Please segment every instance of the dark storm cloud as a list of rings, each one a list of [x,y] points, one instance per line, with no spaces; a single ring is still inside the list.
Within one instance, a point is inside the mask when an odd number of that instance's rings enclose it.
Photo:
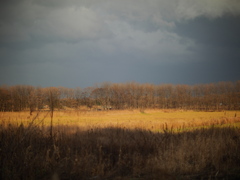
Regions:
[[[239,45],[240,41],[238,35],[239,29],[240,1],[234,0],[173,0],[169,1],[161,0],[68,0],[10,0],[3,1],[0,7],[0,84],[26,84],[48,86],[90,86],[96,83],[105,81],[118,82],[132,81],[158,83],[185,83],[189,84],[239,79],[240,75],[237,69],[239,65]]]
[[[191,50],[194,52],[195,60],[198,60],[199,69],[196,69],[196,77],[203,79],[212,79],[212,81],[229,80],[238,80],[240,77],[240,72],[238,67],[240,67],[240,38],[239,34],[240,30],[240,16],[232,16],[228,15],[223,17],[214,19],[209,19],[205,17],[201,17],[184,23],[177,23],[175,31],[181,36],[186,37],[192,39],[195,43],[195,47]],[[202,71],[202,77],[200,77],[200,68]]]
[[[220,18],[213,19],[209,19],[204,17],[200,17],[190,21],[182,23],[177,23],[175,28],[174,31],[180,35],[183,36],[193,39],[197,43],[209,45],[214,46],[227,47],[231,48],[232,47],[240,47],[240,39],[239,35],[240,29],[240,16],[232,16],[228,15]]]

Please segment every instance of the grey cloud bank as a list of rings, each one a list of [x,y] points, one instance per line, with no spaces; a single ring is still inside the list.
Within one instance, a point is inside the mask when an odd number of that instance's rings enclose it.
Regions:
[[[87,87],[104,81],[117,82],[136,81],[142,83],[148,82],[158,84],[162,83],[189,84],[205,83],[221,81],[235,81],[240,79],[240,35],[240,1],[236,0],[174,0],[170,1],[160,0],[84,0],[80,1],[74,0],[22,0],[16,1],[3,1],[0,10],[0,85],[28,84],[38,86],[46,86]]]

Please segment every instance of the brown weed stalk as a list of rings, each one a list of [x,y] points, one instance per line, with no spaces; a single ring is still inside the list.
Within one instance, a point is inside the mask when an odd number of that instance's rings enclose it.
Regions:
[[[58,128],[58,131],[54,131],[52,137],[48,133],[44,133],[41,128],[35,127],[34,131],[29,132],[28,127],[20,126],[12,126],[10,125],[5,127],[1,126],[0,133],[1,145],[0,143],[1,159],[1,170],[2,179],[107,179],[210,179],[235,179],[240,178],[240,129],[232,127],[202,129],[186,132],[173,133],[166,129],[164,133],[156,133],[149,131],[137,129],[115,128],[111,127],[105,128],[97,128],[86,130],[63,126]]]

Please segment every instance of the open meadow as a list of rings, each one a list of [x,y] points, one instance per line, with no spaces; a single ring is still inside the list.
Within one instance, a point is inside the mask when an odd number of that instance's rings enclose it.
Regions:
[[[179,130],[195,128],[207,127],[211,125],[231,125],[240,126],[240,111],[219,111],[211,112],[195,111],[171,110],[173,109],[157,110],[152,109],[141,111],[136,109],[134,110],[120,110],[98,111],[89,111],[84,109],[82,110],[70,110],[54,111],[53,119],[53,123],[54,129],[60,126],[78,127],[82,129],[113,127],[132,129],[137,129],[150,130],[154,132],[162,131],[164,129],[169,128],[175,130],[179,129]],[[0,116],[1,120],[1,124],[13,124],[19,126],[20,124],[27,125],[31,123],[38,126],[50,126],[50,120],[51,120],[49,111],[43,111],[35,112],[30,116],[28,111],[24,111],[22,112],[1,112]]]
[[[240,111],[202,112],[165,109],[165,110],[148,109],[144,110],[127,110],[89,111],[83,110],[76,110],[54,111],[53,116],[53,127],[50,126],[51,117],[49,111],[35,112],[30,116],[28,112],[1,112],[0,116],[1,122],[0,131],[1,171],[2,179],[52,179],[56,180],[65,179],[124,179],[131,180],[154,179],[240,179]]]

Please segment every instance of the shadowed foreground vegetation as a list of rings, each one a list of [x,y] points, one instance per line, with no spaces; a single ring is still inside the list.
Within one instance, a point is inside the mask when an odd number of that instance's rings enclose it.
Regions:
[[[31,125],[25,126],[1,125],[0,134],[1,142],[0,146],[1,156],[1,173],[2,179],[96,179],[127,179],[131,180],[152,179],[240,179],[240,129],[236,127],[224,127],[220,128],[214,127],[185,132],[173,133],[166,131],[163,133],[155,133],[150,131],[135,129],[113,128],[113,127],[84,130],[75,127],[63,126],[59,127],[50,138],[49,131],[46,127],[39,127]]]

